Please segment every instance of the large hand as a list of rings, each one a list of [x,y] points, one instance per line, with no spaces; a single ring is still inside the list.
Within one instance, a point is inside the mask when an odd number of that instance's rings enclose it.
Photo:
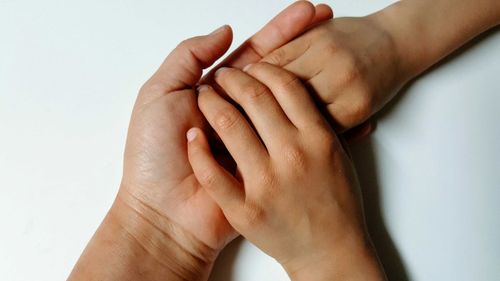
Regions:
[[[197,107],[196,94],[193,88],[201,78],[202,69],[209,66],[227,50],[231,41],[231,32],[228,27],[224,27],[213,34],[186,40],[173,51],[154,75],[141,89],[132,115],[125,154],[124,173],[122,184],[118,199],[140,216],[144,218],[169,237],[179,247],[185,250],[192,261],[210,265],[222,247],[235,236],[234,230],[230,227],[220,209],[197,182],[187,158],[185,134],[188,129],[194,126],[204,128],[205,122]],[[316,21],[324,19],[325,6],[320,6],[321,13],[317,16],[314,6],[307,2],[298,2],[287,8],[247,42],[252,42],[253,49],[261,50],[258,55],[244,50],[243,56],[234,60],[242,62],[249,59],[256,61],[267,52],[284,44],[299,34]]]
[[[205,121],[198,110],[194,88],[202,74],[202,69],[208,66],[225,53],[231,42],[232,33],[229,27],[224,27],[213,34],[186,40],[171,53],[153,76],[141,89],[132,114],[126,148],[123,180],[116,200],[75,266],[69,280],[206,280],[212,264],[218,252],[235,234],[217,206],[199,185],[194,176],[187,159],[187,149],[185,143],[185,133],[191,126],[204,127]],[[323,16],[316,17],[315,7],[306,2],[294,3],[274,19],[251,39],[255,46],[266,46],[274,48],[285,44]],[[283,30],[285,34],[269,46],[268,38]]]

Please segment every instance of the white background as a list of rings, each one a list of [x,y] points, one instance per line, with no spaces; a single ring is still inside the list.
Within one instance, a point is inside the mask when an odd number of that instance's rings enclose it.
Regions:
[[[122,156],[129,116],[137,90],[178,42],[188,37],[209,32],[222,24],[231,24],[235,32],[235,44],[239,44],[292,1],[236,1],[232,0],[194,1],[167,0],[161,1],[54,1],[0,0],[0,280],[64,280],[112,202],[120,181]],[[365,196],[369,224],[382,259],[392,280],[500,280],[500,84],[500,30],[490,33],[419,79],[380,115],[377,129],[371,138],[353,148]],[[274,261],[246,242],[239,241],[230,246],[223,254],[214,271],[213,280],[287,280],[286,275]],[[390,4],[390,0],[331,1],[337,16],[368,14]]]

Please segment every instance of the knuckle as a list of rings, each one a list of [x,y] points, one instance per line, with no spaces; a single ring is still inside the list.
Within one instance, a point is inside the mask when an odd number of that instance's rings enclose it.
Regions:
[[[203,186],[208,188],[213,187],[216,185],[216,180],[217,178],[213,170],[212,170],[208,168],[203,168],[199,173],[197,178],[200,184]]]
[[[214,123],[217,129],[221,130],[222,131],[226,131],[230,130],[234,127],[239,123],[239,117],[233,108],[226,108],[218,111],[214,116]]]
[[[304,87],[302,83],[299,79],[298,77],[291,75],[287,73],[281,77],[280,86],[281,90],[285,92],[291,92],[301,88]]]
[[[337,57],[340,51],[340,47],[336,42],[336,41],[331,40],[328,44],[324,45],[323,51],[327,58],[328,57]]]
[[[301,80],[296,76],[290,72],[284,69],[278,69],[274,73],[273,79],[277,88],[272,90],[277,90],[288,91],[295,90],[298,88],[303,87]],[[257,71],[269,68],[269,64],[265,62],[259,62],[252,67],[253,71]],[[262,85],[263,89],[269,91],[266,87]]]
[[[289,63],[285,60],[286,56],[286,53],[284,49],[282,48],[280,48],[275,50],[267,56],[265,57],[264,61],[271,64],[279,66],[287,65],[285,64]]]
[[[272,204],[276,197],[280,192],[280,188],[278,182],[278,178],[275,177],[275,175],[270,167],[266,168],[268,169],[263,168],[256,171],[254,175],[253,180],[257,186],[263,187],[253,191],[253,196],[259,200],[257,201],[264,205]]]
[[[269,187],[274,186],[276,180],[273,174],[267,170],[263,170],[263,169],[257,172],[256,180],[260,183],[258,184],[262,186]]]
[[[297,171],[305,170],[306,166],[306,154],[305,152],[300,146],[296,145],[287,145],[282,148],[282,156],[284,159],[285,163],[290,167]]]
[[[269,93],[268,89],[264,86],[260,84],[254,83],[244,83],[246,84],[242,85],[242,89],[241,93],[243,94],[243,98],[248,101],[252,102],[261,98],[265,97],[269,95]]]
[[[362,121],[369,117],[371,113],[373,101],[372,96],[367,90],[363,89],[358,91],[358,95],[352,102],[350,107],[351,107],[349,111],[350,119],[357,123]]]
[[[245,205],[244,210],[244,218],[242,222],[242,225],[246,228],[253,228],[258,227],[264,223],[265,219],[265,212],[263,208],[258,205],[254,203],[248,203],[248,201]]]
[[[346,86],[351,85],[362,78],[362,71],[360,67],[355,58],[351,55],[347,53],[342,53],[342,63],[341,67],[342,71],[338,73],[337,78],[337,83],[341,86]]]

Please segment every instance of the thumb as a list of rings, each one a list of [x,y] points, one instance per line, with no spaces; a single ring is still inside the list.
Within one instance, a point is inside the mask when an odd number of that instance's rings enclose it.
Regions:
[[[199,80],[204,69],[210,66],[227,51],[230,46],[232,39],[232,30],[228,25],[224,25],[211,33],[207,35],[194,37],[183,41],[170,53],[160,67],[148,81],[145,85],[155,85],[155,90],[159,88],[156,86],[161,85],[162,92],[166,93],[193,87]]]

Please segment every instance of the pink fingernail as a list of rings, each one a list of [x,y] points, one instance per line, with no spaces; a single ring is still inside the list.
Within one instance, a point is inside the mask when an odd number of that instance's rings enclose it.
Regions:
[[[209,89],[210,86],[203,84],[201,86],[200,84],[197,88],[198,93],[200,93]]]
[[[196,137],[197,136],[197,132],[196,132],[195,128],[191,128],[191,129],[187,131],[186,135],[188,142],[189,142],[193,141]]]
[[[223,67],[219,68],[215,73],[214,76],[217,77],[223,72],[227,70],[229,68],[225,67]]]
[[[253,64],[249,64],[247,65],[243,68],[243,71],[246,72],[250,69]]]

